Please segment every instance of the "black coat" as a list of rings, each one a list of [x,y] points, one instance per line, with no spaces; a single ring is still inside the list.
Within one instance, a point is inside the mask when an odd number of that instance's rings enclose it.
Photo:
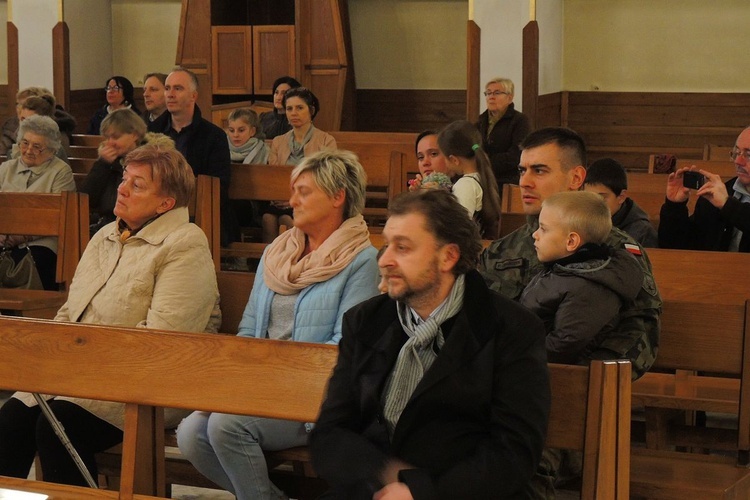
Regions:
[[[723,208],[719,209],[715,207],[706,199],[699,197],[692,216],[688,216],[687,203],[677,203],[666,200],[661,209],[658,233],[660,248],[724,251],[728,250],[735,227],[743,232],[739,247],[739,252],[750,252],[750,203],[744,203],[733,197],[736,177],[725,183],[729,197]]]
[[[514,109],[514,104],[510,103],[505,113],[495,125],[488,138],[487,133],[489,126],[489,112],[485,111],[480,116],[477,125],[481,133],[483,142],[482,146],[489,156],[499,187],[506,183],[517,184],[519,179],[518,170],[520,158],[520,144],[531,131],[530,119],[522,113]]]
[[[408,485],[415,499],[527,498],[526,487],[538,464],[545,437],[550,400],[548,375],[544,345],[544,329],[539,319],[523,307],[489,290],[476,271],[466,274],[464,306],[460,312],[442,325],[445,343],[437,358],[418,385],[400,417],[391,440],[383,417],[383,388],[406,337],[397,316],[396,303],[386,295],[376,296],[345,313],[339,357],[319,419],[311,437],[311,448],[315,470],[334,488],[326,498],[371,499],[373,492],[383,487],[377,475],[389,459],[395,457],[417,467],[400,471],[398,479]]]

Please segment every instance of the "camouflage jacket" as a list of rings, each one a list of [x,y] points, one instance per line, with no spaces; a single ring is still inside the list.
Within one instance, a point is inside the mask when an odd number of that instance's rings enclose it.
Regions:
[[[654,280],[651,265],[645,250],[627,234],[617,228],[613,228],[606,243],[613,248],[625,248],[625,244],[629,245],[629,250],[636,256],[644,271],[643,284],[635,299],[622,305],[620,324],[591,356],[595,359],[629,359],[633,365],[633,378],[638,378],[650,368],[655,360],[658,351],[661,307],[662,302]],[[489,287],[507,297],[515,300],[519,299],[525,287],[535,275],[543,270],[543,265],[538,261],[533,243],[532,233],[538,228],[538,218],[529,218],[529,223],[503,238],[495,241],[480,256],[479,269]]]

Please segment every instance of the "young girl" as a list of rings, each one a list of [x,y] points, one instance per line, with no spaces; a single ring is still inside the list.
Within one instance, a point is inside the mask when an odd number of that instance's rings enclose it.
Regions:
[[[248,108],[239,108],[232,111],[228,118],[227,133],[231,157],[231,161],[236,163],[240,162],[246,164],[264,164],[268,163],[269,148],[263,139],[262,133],[258,134],[260,121],[256,112]]]
[[[470,216],[479,224],[483,239],[497,239],[499,232],[500,206],[498,187],[492,171],[490,160],[481,146],[482,142],[480,133],[476,127],[468,121],[460,120],[452,123],[445,127],[438,135],[438,145],[443,154],[447,159],[448,174],[452,176],[461,175],[460,179],[454,183],[452,191],[458,200],[467,210]]]

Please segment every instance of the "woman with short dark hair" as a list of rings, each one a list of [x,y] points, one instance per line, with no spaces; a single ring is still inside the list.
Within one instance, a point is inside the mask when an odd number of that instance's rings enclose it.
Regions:
[[[134,96],[134,89],[132,84],[128,79],[123,76],[113,76],[107,80],[104,89],[107,103],[102,108],[98,109],[91,119],[87,133],[90,135],[97,135],[101,134],[101,123],[108,114],[118,109],[129,108],[133,110],[136,114],[141,114],[135,103]]]

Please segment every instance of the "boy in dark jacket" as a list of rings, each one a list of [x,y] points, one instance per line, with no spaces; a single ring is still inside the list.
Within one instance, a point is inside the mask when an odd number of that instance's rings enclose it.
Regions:
[[[621,306],[636,297],[643,282],[643,270],[629,251],[640,252],[638,248],[613,249],[604,244],[612,226],[609,209],[602,198],[594,193],[572,191],[555,194],[543,202],[539,218],[539,229],[533,233],[538,260],[544,264],[544,270],[533,278],[523,292],[520,302],[534,312],[543,320],[547,332],[546,347],[549,362],[577,364],[593,359],[616,359],[620,357],[614,352],[600,346],[609,334],[616,331]]]
[[[658,247],[658,239],[656,230],[650,221],[648,214],[637,205],[632,199],[627,196],[627,176],[624,167],[614,159],[604,158],[594,162],[588,167],[583,190],[599,194],[604,199],[610,209],[613,225],[627,233],[644,247],[651,248]]]

